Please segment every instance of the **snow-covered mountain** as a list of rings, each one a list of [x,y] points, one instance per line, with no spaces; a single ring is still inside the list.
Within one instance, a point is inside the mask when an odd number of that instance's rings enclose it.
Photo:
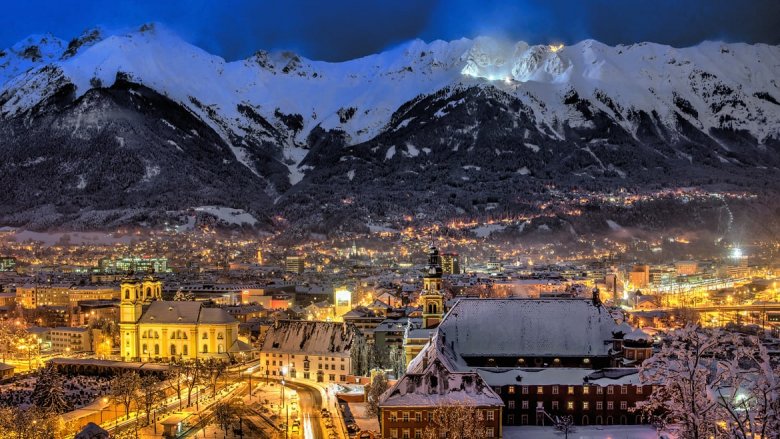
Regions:
[[[229,62],[189,44],[160,26],[146,25],[137,31],[109,36],[97,28],[66,43],[50,35],[30,37],[0,52],[0,147],[7,157],[0,183],[10,189],[0,200],[7,208],[0,213],[7,222],[29,223],[42,214],[49,219],[40,224],[133,222],[161,209],[171,211],[204,205],[220,205],[248,210],[258,217],[309,215],[321,222],[343,218],[341,210],[414,212],[421,199],[394,198],[398,190],[451,192],[456,197],[433,216],[462,215],[480,207],[485,190],[505,208],[520,194],[552,182],[581,185],[597,180],[607,186],[663,185],[685,177],[691,185],[754,182],[753,173],[775,173],[780,165],[780,46],[707,42],[684,49],[649,43],[611,47],[590,39],[571,46],[533,46],[490,39],[424,42],[416,40],[379,54],[340,63],[313,61],[289,52],[259,52],[245,60]],[[28,175],[55,172],[57,182],[53,197],[31,190]],[[127,174],[116,167],[117,155],[124,158]],[[181,199],[159,192],[163,188],[182,193]],[[401,206],[377,206],[395,199]]]

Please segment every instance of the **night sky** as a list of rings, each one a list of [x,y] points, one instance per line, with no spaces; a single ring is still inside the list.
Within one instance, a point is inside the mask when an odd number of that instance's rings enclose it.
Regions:
[[[679,46],[688,46],[704,40],[780,44],[780,0],[483,0],[479,1],[457,0],[373,0],[330,2],[323,0],[254,0],[115,0],[111,1],[65,0],[7,0],[0,15],[0,47],[8,47],[30,34],[49,32],[66,40],[97,24],[111,30],[131,29],[145,22],[160,22],[197,46],[231,60],[246,57],[259,49],[292,49],[310,58],[335,61],[371,54],[414,38],[447,40],[486,35],[538,43],[562,42],[570,44],[590,37],[611,45],[650,41]]]

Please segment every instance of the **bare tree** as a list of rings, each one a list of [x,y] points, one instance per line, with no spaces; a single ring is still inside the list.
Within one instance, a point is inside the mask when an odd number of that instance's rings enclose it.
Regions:
[[[179,404],[179,410],[181,410],[182,399],[183,381],[184,374],[183,373],[183,363],[174,360],[170,362],[169,367],[165,374],[165,382],[168,388],[176,393]]]
[[[554,423],[554,429],[564,434],[565,439],[568,439],[569,433],[574,432],[574,421],[572,415],[567,415],[563,416],[557,416],[553,419]]]
[[[155,405],[164,399],[164,392],[160,389],[161,381],[156,377],[152,375],[147,375],[140,378],[139,382],[140,386],[136,395],[136,406],[144,409],[146,413],[146,423],[147,425],[151,423],[151,412]]]
[[[481,439],[485,438],[485,424],[480,412],[475,406],[457,405],[438,406],[430,412],[428,423],[423,432],[423,439],[438,439],[445,436],[449,439]]]
[[[226,437],[228,429],[239,417],[239,410],[237,405],[234,401],[230,400],[228,401],[221,401],[216,404],[213,412],[214,418],[214,423],[222,429]]]
[[[187,390],[187,406],[191,407],[191,399],[193,391],[202,379],[203,373],[203,368],[201,362],[197,361],[190,361],[182,363],[180,367],[182,377],[184,378],[184,384]]]
[[[125,409],[125,416],[129,416],[130,406],[136,398],[136,394],[141,384],[141,380],[139,376],[136,372],[128,372],[117,376],[112,380],[110,390],[110,395],[114,402],[123,405]]]
[[[212,358],[210,358],[201,363],[206,376],[212,388],[212,394],[216,396],[216,389],[218,380],[223,374],[227,368],[226,362]]]

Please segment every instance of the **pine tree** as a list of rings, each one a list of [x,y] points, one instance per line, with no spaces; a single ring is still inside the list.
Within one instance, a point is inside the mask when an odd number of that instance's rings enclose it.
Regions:
[[[70,405],[67,401],[63,386],[63,378],[52,366],[40,369],[31,400],[34,405],[45,411],[59,414],[67,411]]]

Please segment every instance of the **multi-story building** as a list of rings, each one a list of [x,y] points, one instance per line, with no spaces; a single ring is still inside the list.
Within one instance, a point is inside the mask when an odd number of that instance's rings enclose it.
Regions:
[[[441,253],[441,263],[443,274],[453,275],[454,274],[460,274],[460,268],[459,255],[456,253]]]
[[[324,383],[345,383],[348,376],[364,372],[365,345],[363,336],[353,324],[315,321],[276,321],[266,333],[260,351],[261,365],[267,377],[280,379],[285,376]]]
[[[0,256],[0,272],[12,272],[16,271],[16,258],[12,257],[8,257]]]
[[[161,301],[161,281],[148,277],[142,280],[134,279],[125,279],[121,284],[120,321],[121,355],[124,361],[170,360],[174,358],[188,360],[194,359],[215,358],[227,360],[234,355],[248,352],[252,348],[238,339],[238,321],[221,308],[206,308],[202,302],[192,301]]]
[[[125,257],[121,258],[104,258],[99,261],[98,266],[98,272],[105,274],[149,273],[165,273],[170,271],[167,264],[167,258],[163,257]]]
[[[66,284],[30,284],[17,287],[16,294],[18,304],[27,309],[31,309],[43,306],[59,306],[71,308],[75,308],[79,302],[95,300],[114,300],[119,299],[119,289],[114,287],[96,286],[89,286]]]
[[[637,264],[632,267],[629,273],[629,282],[632,287],[636,289],[646,288],[650,282],[650,269],[649,265],[643,264]]]
[[[695,261],[679,261],[675,263],[676,274],[679,276],[689,276],[694,275],[698,273],[698,263]]]
[[[380,426],[383,438],[400,439],[422,438],[428,429],[435,429],[433,437],[451,437],[453,436],[432,421],[437,410],[446,410],[448,405],[456,405],[469,408],[466,414],[478,417],[479,427],[484,430],[480,437],[487,439],[503,438],[502,425],[503,401],[476,372],[455,372],[446,367],[438,357],[429,364],[422,362],[401,378],[380,400]]]
[[[49,330],[49,339],[51,343],[51,349],[55,352],[68,352],[72,353],[85,352],[91,352],[92,348],[91,333],[89,329],[84,327],[56,327]]]
[[[557,415],[572,415],[576,424],[629,424],[647,421],[632,411],[636,404],[650,395],[652,388],[640,382],[637,368],[622,366],[638,364],[652,353],[652,341],[648,335],[625,324],[618,325],[607,308],[603,307],[596,289],[591,299],[573,298],[541,299],[487,299],[463,298],[453,305],[419,355],[409,364],[407,375],[411,375],[414,383],[419,383],[432,364],[438,364],[450,373],[475,373],[472,382],[482,382],[504,401],[504,408],[501,413],[503,425],[550,425]],[[397,411],[400,402],[390,398],[405,392],[399,383],[384,394],[380,404],[380,418],[385,438],[393,433],[385,428],[399,428],[383,420],[392,418],[387,412]],[[408,398],[416,409],[433,408],[435,402],[419,398]],[[461,395],[451,387],[437,401],[455,401]],[[409,382],[403,378],[398,383]]]
[[[305,266],[305,257],[297,255],[292,256],[287,256],[285,259],[285,272],[291,273],[300,274],[304,272]]]

